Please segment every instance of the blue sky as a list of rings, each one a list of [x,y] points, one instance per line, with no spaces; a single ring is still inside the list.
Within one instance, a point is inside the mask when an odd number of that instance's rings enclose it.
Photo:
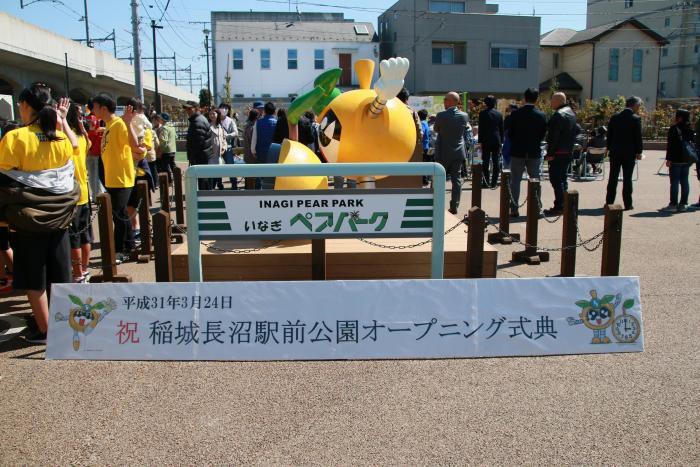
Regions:
[[[288,11],[290,4],[293,12],[296,7],[297,1],[277,0],[138,0],[143,21],[141,32],[142,49],[147,56],[152,56],[151,30],[149,26],[151,18],[160,21],[164,29],[158,31],[158,56],[168,56],[177,55],[177,67],[181,68],[192,64],[193,75],[202,72],[206,81],[206,60],[199,56],[204,53],[202,25],[189,24],[189,21],[210,21],[210,11]],[[56,33],[73,38],[85,38],[85,24],[79,20],[83,14],[83,0],[41,0],[20,9],[20,0],[0,0],[3,11]],[[542,17],[542,33],[557,27],[580,29],[585,27],[586,0],[544,0],[534,1],[504,0],[489,2],[499,4],[499,13],[532,15],[533,11]],[[88,0],[88,12],[91,38],[104,38],[115,29],[117,40],[118,57],[128,56],[131,51],[131,0]],[[344,12],[347,18],[375,23],[378,15],[387,8],[394,4],[396,0],[311,0],[297,2],[301,12],[323,11],[334,12]],[[112,42],[95,45],[102,49],[112,51]],[[160,69],[172,67],[172,61],[163,61],[158,63]],[[164,17],[162,12],[167,3],[168,7]],[[35,0],[24,0],[25,4]]]

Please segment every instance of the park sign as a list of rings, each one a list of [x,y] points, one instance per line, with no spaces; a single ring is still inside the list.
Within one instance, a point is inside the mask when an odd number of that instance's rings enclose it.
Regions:
[[[388,237],[430,237],[433,232],[433,193],[430,189],[380,190],[310,190],[278,191],[274,190],[240,191],[198,191],[197,212],[200,239],[262,239]]]
[[[47,352],[48,359],[145,360],[317,360],[342,359],[452,358],[553,355],[644,351],[639,283],[637,277],[588,277],[576,278],[408,280],[284,282],[55,284],[52,289]]]

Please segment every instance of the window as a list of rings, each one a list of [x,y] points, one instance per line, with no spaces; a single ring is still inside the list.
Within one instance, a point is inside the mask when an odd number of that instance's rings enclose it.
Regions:
[[[269,70],[270,68],[270,49],[260,49],[260,68],[264,70]]]
[[[241,49],[233,49],[233,69],[235,70],[239,70],[243,69],[243,50]]]
[[[324,51],[323,49],[318,49],[314,50],[314,68],[317,70],[322,70],[325,68]]]
[[[662,49],[662,56],[664,57],[668,56],[668,49],[669,48],[665,47],[663,48]]]
[[[429,3],[429,8],[430,12],[437,13],[466,13],[465,1],[445,1],[431,0]]]
[[[559,53],[554,53],[553,56],[553,67],[554,69],[558,69],[559,67]]]
[[[527,48],[514,46],[497,46],[491,45],[491,68],[510,69],[527,69]]]
[[[609,75],[608,77],[609,81],[618,81],[619,67],[619,49],[615,48],[611,48],[609,52]]]
[[[262,95],[261,93],[261,98],[271,98],[271,95],[269,94],[263,93]]]
[[[661,93],[665,92],[666,88],[666,83],[663,81],[659,83],[659,89]]]
[[[446,42],[432,42],[432,64],[439,64],[447,65],[458,64],[466,64],[466,43],[462,42],[458,43]]]
[[[694,78],[692,81],[691,79],[690,85],[691,89],[695,89],[696,85],[696,81]]]
[[[624,3],[624,8],[629,8],[633,7],[633,0],[625,0]]]
[[[354,26],[354,30],[356,35],[369,35],[369,32],[367,26],[362,24],[360,24]]]
[[[694,47],[694,53],[698,53],[700,49],[700,46],[697,44],[695,44]]]
[[[664,26],[668,28],[672,27],[671,26],[671,18],[667,18],[665,19],[664,20]]]
[[[287,51],[288,69],[297,69],[298,67],[297,54],[297,49],[288,49]]]
[[[642,82],[642,74],[643,54],[643,50],[639,49],[634,49],[633,54],[632,79],[633,82]]]

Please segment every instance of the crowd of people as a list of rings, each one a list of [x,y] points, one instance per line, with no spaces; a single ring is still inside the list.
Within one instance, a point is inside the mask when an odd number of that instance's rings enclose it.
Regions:
[[[552,115],[548,118],[537,106],[540,91],[530,87],[523,94],[523,106],[509,104],[505,117],[496,109],[497,101],[492,95],[484,99],[485,109],[479,113],[476,131],[482,159],[483,183],[490,188],[497,187],[502,165],[510,170],[511,217],[518,218],[521,180],[525,172],[530,179],[540,179],[545,161],[548,166],[548,177],[554,193],[554,205],[542,212],[548,216],[561,215],[564,207],[564,194],[568,187],[569,174],[586,172],[601,173],[603,160],[607,156],[610,162],[610,170],[606,193],[605,204],[613,204],[616,198],[620,173],[623,181],[622,198],[625,210],[633,210],[633,172],[643,153],[642,123],[639,115],[643,100],[635,96],[627,98],[624,109],[612,116],[607,126],[598,126],[587,133],[577,121],[577,116],[564,93],[554,93],[551,98]],[[445,110],[436,115],[433,130],[436,136],[433,148],[429,139],[424,139],[424,151],[443,165],[452,184],[450,212],[456,213],[460,200],[463,171],[472,131],[467,114],[462,109],[458,93],[450,92],[444,98]],[[700,145],[700,118],[696,119],[694,131],[691,125],[691,113],[685,109],[677,109],[673,125],[668,129],[666,161],[670,177],[670,200],[664,211],[684,211],[688,209],[690,167],[695,163]],[[700,208],[700,201],[693,206]]]
[[[55,101],[48,86],[37,83],[19,93],[18,110],[21,123],[7,122],[2,129],[0,144],[0,240],[0,293],[15,289],[25,290],[37,324],[36,329],[25,337],[30,342],[45,343],[48,320],[48,303],[51,284],[71,282],[81,283],[90,281],[89,262],[91,252],[93,207],[97,194],[107,192],[111,201],[117,263],[123,262],[134,249],[142,232],[138,222],[139,196],[135,188],[137,181],[146,181],[150,190],[155,190],[158,173],[165,173],[172,182],[178,135],[170,115],[147,109],[139,99],[130,99],[121,115],[117,115],[117,102],[108,94],[98,94],[89,101],[87,110],[63,97]],[[504,119],[493,96],[485,98],[485,109],[479,114],[476,140],[467,114],[462,109],[459,93],[451,92],[444,97],[445,110],[431,117],[426,110],[411,111],[416,124],[415,158],[442,163],[452,184],[450,212],[458,212],[467,148],[479,144],[486,186],[497,187],[502,164],[511,171],[511,215],[517,216],[522,173],[539,180],[543,163],[547,160],[555,201],[547,215],[560,213],[576,143],[583,132],[563,93],[555,93],[550,100],[555,113],[548,119],[537,107],[538,91],[532,88],[525,90],[523,106],[509,105]],[[290,135],[286,111],[273,103],[254,102],[242,123],[228,104],[204,108],[193,102],[182,105],[188,119],[186,150],[189,164],[278,163],[279,145]],[[587,142],[593,172],[598,171],[606,152],[611,160],[606,200],[607,205],[615,201],[619,172],[623,174],[623,201],[626,209],[632,209],[632,171],[642,152],[640,98],[630,97],[624,110],[612,117],[607,127],[596,128]],[[671,181],[669,209],[687,210],[689,194],[689,173],[698,132],[692,130],[689,111],[680,109],[668,133],[667,163]],[[320,125],[310,110],[298,122],[298,140],[316,153],[322,162]],[[199,190],[272,188],[266,180],[246,179],[241,187],[236,177],[228,179],[199,179]],[[354,181],[335,177],[334,188],[354,187]],[[400,91],[398,98],[408,104],[408,90]]]

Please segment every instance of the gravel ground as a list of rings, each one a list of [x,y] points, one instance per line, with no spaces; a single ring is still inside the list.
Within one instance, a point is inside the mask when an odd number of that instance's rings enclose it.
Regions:
[[[668,200],[668,177],[655,175],[661,153],[652,151],[640,165],[640,179],[635,185],[635,210],[624,214],[621,274],[640,276],[646,344],[644,353],[548,357],[447,360],[251,363],[224,362],[104,362],[44,361],[44,347],[26,345],[21,338],[0,342],[0,395],[5,421],[0,427],[0,464],[227,464],[231,463],[332,464],[700,464],[700,353],[697,272],[700,211],[672,215],[657,212]],[[605,182],[570,183],[581,193],[581,230],[585,239],[601,231]],[[559,254],[539,266],[511,265],[508,260],[515,246],[499,246],[499,277],[532,277],[558,274]],[[601,249],[591,253],[578,249],[577,274],[598,275]],[[559,246],[562,224],[540,223],[540,245]],[[0,300],[0,312],[26,318],[26,301],[19,295]],[[122,270],[141,282],[153,280],[153,264],[127,264]],[[496,218],[498,191],[484,193],[486,211]],[[543,188],[545,207],[551,203],[551,189],[546,181]],[[691,198],[697,201],[698,184],[693,177]],[[462,211],[466,211],[470,194],[465,190]],[[518,222],[512,229],[524,233],[524,222]]]

